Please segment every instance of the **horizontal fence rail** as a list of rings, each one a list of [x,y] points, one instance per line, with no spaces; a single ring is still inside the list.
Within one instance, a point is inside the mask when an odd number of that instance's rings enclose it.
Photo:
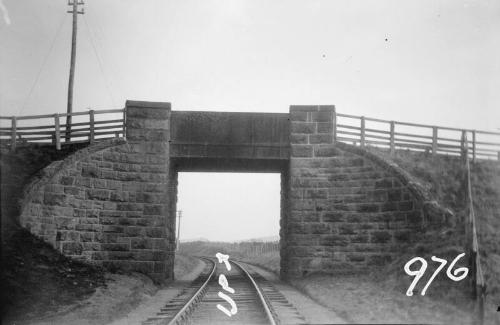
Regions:
[[[494,132],[427,125],[365,117],[338,113],[334,113],[334,140],[361,146],[374,146],[388,149],[391,154],[400,149],[427,152],[433,155],[440,154],[459,156],[465,152],[466,146],[469,157],[473,159],[500,159],[500,132]],[[32,143],[39,143],[54,144],[59,150],[62,144],[92,142],[108,138],[124,136],[125,132],[125,109],[115,109],[113,110],[91,110],[83,112],[12,117],[0,116],[0,143],[10,146],[13,151],[17,146]],[[71,114],[73,121],[70,128],[66,128],[65,119]]]
[[[473,159],[500,159],[500,132],[493,132],[418,124],[405,122],[392,121],[353,115],[334,113],[334,140],[349,143],[363,147],[368,146],[374,146],[388,149],[392,156],[397,149],[427,152],[433,155],[440,154],[459,156],[468,151],[469,157]]]
[[[84,112],[39,115],[12,117],[0,116],[0,143],[4,145],[9,145],[13,151],[18,146],[34,143],[55,145],[59,151],[62,144],[87,143],[115,137],[123,137],[125,133],[125,109],[114,109],[112,110],[91,110]],[[69,128],[66,124],[66,117],[71,116],[73,121]]]

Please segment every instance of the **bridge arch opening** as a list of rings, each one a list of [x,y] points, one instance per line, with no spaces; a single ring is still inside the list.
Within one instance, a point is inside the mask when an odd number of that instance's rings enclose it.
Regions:
[[[61,162],[55,162],[47,167],[41,179],[31,185],[24,200],[20,221],[22,225],[51,244],[65,255],[98,263],[104,267],[143,272],[158,281],[172,280],[175,253],[177,197],[179,172],[221,172],[280,173],[280,276],[284,279],[304,276],[317,272],[335,273],[364,271],[391,261],[401,249],[401,244],[413,241],[417,233],[428,224],[439,224],[449,219],[449,215],[427,199],[427,195],[402,170],[367,150],[340,142],[335,132],[336,114],[333,106],[291,106],[289,114],[267,113],[239,113],[171,111],[168,103],[127,102],[125,130],[126,138],[91,145]]]
[[[218,170],[209,172],[202,172],[190,171],[176,173],[177,197],[175,210],[177,215],[175,226],[176,238],[179,242],[175,257],[176,270],[180,270],[186,261],[186,256],[214,256],[218,252],[229,254],[232,258],[250,261],[278,271],[280,266],[280,226],[284,201],[281,197],[284,195],[281,172],[225,172]]]

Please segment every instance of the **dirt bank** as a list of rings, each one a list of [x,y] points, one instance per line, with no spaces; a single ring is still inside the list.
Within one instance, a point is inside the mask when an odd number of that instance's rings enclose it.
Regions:
[[[105,287],[105,273],[102,269],[73,261],[63,256],[49,245],[31,235],[27,230],[18,229],[10,235],[9,241],[2,241],[2,320],[7,323],[11,320],[26,321],[47,317],[90,296],[99,288]]]
[[[74,261],[62,255],[46,243],[38,239],[25,230],[18,229],[2,247],[2,324],[77,324],[81,325],[98,324],[107,324],[117,319],[126,319],[135,310],[141,310],[141,306],[159,307],[151,309],[151,313],[156,313],[168,297],[175,294],[186,282],[192,280],[203,270],[203,263],[192,257],[178,256],[174,271],[179,281],[166,287],[159,287],[147,276],[137,273],[125,274],[105,272],[103,269]],[[143,311],[140,317],[147,318],[149,311]]]

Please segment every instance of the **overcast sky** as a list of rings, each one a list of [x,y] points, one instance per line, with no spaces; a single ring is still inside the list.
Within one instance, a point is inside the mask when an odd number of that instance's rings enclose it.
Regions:
[[[225,1],[207,0],[85,0],[85,15],[79,17],[78,48],[76,70],[74,111],[82,111],[88,108],[122,108],[126,99],[172,102],[173,110],[197,110],[287,112],[290,104],[334,104],[339,112],[387,119],[456,127],[497,130],[500,126],[500,1],[425,1],[421,0],[409,1],[230,0]],[[12,115],[65,112],[71,35],[71,15],[66,13],[66,0],[0,0],[0,114]],[[234,211],[245,214],[236,203],[239,197],[261,191],[261,186],[254,184],[246,188],[221,195],[228,211],[222,218],[234,218]],[[213,213],[222,204],[214,199],[205,206]],[[196,189],[194,185],[182,193],[194,199]],[[221,180],[213,184],[213,193],[225,188]],[[178,198],[185,206],[196,204],[183,197]],[[198,176],[198,181],[207,183],[212,176]]]
[[[192,239],[203,238],[215,241],[232,241],[270,237],[277,237],[279,233],[280,207],[280,175],[276,173],[262,173],[258,174],[244,173],[193,173],[179,173],[178,204],[178,209],[182,209],[181,234],[181,239]]]

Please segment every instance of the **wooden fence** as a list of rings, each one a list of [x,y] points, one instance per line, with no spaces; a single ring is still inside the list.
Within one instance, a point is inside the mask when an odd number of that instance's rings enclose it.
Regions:
[[[279,241],[275,241],[271,242],[241,242],[233,244],[234,245],[234,249],[245,256],[256,256],[267,253],[272,252],[279,252],[280,248]]]
[[[11,150],[15,150],[17,146],[33,143],[43,143],[55,145],[59,151],[61,148],[61,144],[92,142],[108,138],[124,136],[125,132],[125,120],[124,109],[116,109],[112,110],[91,110],[84,112],[57,114],[10,117],[0,116],[0,137],[1,143],[9,145]],[[66,117],[71,115],[73,121],[69,128],[65,125],[65,121]],[[4,126],[5,120],[10,120],[10,127]]]
[[[336,113],[334,117],[334,140],[361,146],[374,146],[389,149],[390,153],[394,154],[395,150],[400,149],[429,152],[433,155],[440,154],[454,155],[458,156],[462,154],[467,145],[469,157],[473,159],[500,159],[500,132],[492,132],[436,126],[386,120]]]
[[[500,132],[492,132],[427,125],[379,119],[345,114],[334,113],[334,140],[361,146],[374,146],[388,149],[391,154],[400,149],[429,152],[433,154],[461,155],[467,146],[469,157],[473,159],[500,159]],[[27,143],[53,143],[59,150],[62,144],[68,143],[89,142],[112,137],[125,136],[125,122],[124,108],[116,110],[92,110],[85,112],[70,113],[73,119],[80,117],[81,121],[74,121],[68,131],[60,118],[66,118],[69,114],[36,115],[32,116],[12,117],[0,116],[0,122],[10,119],[10,127],[0,126],[0,141],[10,146],[13,151],[17,146]],[[42,119],[51,119],[47,125],[38,125]],[[32,121],[31,125],[20,125],[26,121]],[[469,139],[464,142],[464,138]]]
[[[465,224],[466,247],[469,258],[470,274],[472,281],[472,296],[475,300],[476,304],[475,303],[476,320],[477,324],[482,325],[484,324],[485,307],[486,297],[486,284],[481,264],[481,262],[477,232],[477,222],[475,212],[472,188],[470,164],[469,162],[468,155],[464,155],[465,167],[465,194],[466,204],[464,225]]]

